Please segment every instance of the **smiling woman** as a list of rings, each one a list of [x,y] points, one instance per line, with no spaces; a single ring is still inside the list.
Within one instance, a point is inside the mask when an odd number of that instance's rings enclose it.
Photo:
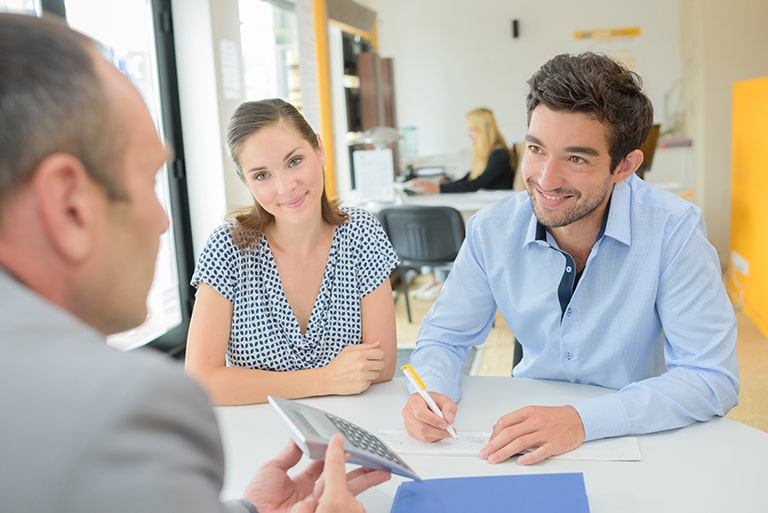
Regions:
[[[231,117],[227,143],[239,177],[254,199],[253,207],[235,213],[234,219],[213,231],[199,259],[191,282],[198,290],[189,333],[186,357],[187,372],[201,380],[217,404],[263,403],[268,395],[291,398],[331,394],[354,394],[366,390],[372,384],[392,378],[396,357],[395,319],[389,275],[399,262],[378,220],[365,210],[339,207],[327,198],[323,180],[325,153],[322,141],[294,106],[280,99],[243,103]]]

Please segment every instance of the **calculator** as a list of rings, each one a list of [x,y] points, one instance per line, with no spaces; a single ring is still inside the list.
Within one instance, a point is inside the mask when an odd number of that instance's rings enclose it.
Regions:
[[[268,396],[268,400],[288,427],[291,437],[308,457],[315,460],[323,460],[329,440],[335,433],[341,433],[345,439],[344,450],[352,456],[347,462],[374,469],[387,470],[393,473],[419,481],[423,481],[409,465],[377,436],[351,422],[327,412],[296,401]]]

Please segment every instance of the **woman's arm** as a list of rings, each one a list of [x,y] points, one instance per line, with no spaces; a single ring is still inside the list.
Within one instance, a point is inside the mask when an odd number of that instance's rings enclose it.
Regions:
[[[441,184],[440,187],[440,192],[444,193],[457,192],[472,192],[482,189],[512,189],[514,181],[514,172],[511,167],[510,156],[509,152],[503,148],[497,148],[491,152],[485,169],[482,174],[473,180],[463,180]]]
[[[372,383],[376,383],[390,380],[394,376],[397,354],[396,327],[394,305],[390,280],[386,278],[378,288],[362,299],[361,304],[362,330],[362,340],[363,344],[380,341],[380,348],[384,354],[383,360],[384,366],[379,375]]]
[[[352,394],[364,391],[376,377],[381,378],[383,371],[379,372],[381,348],[371,345],[348,346],[327,366],[315,369],[282,372],[226,366],[226,351],[229,339],[234,306],[214,289],[203,283],[199,283],[188,335],[185,365],[186,372],[202,383],[214,404],[223,405],[253,404],[266,402],[268,394],[287,398],[295,398],[334,394]],[[383,329],[377,328],[382,341],[381,347],[387,342],[394,346],[394,335],[386,337]],[[389,366],[394,368],[394,355]],[[393,375],[390,369],[388,379]],[[393,303],[390,292],[389,301]]]

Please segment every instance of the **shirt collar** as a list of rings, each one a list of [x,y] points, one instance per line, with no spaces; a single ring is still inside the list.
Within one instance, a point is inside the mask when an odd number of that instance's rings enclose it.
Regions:
[[[615,185],[603,220],[603,224],[597,237],[597,241],[603,236],[608,236],[628,246],[631,242],[631,225],[630,221],[631,189],[628,183],[632,178],[625,180]],[[547,230],[537,219],[531,208],[531,219],[529,223],[525,243],[538,242],[547,242]]]

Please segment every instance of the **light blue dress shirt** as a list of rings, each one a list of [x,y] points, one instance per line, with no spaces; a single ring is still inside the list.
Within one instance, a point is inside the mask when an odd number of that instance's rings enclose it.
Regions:
[[[618,392],[572,403],[584,424],[585,440],[662,431],[721,416],[737,404],[739,385],[735,347],[737,327],[733,309],[722,283],[719,260],[707,237],[699,208],[634,176],[615,186],[604,228],[592,249],[580,278],[576,280],[572,258],[559,250],[553,238],[537,223],[527,192],[514,194],[477,213],[468,222],[466,239],[439,296],[422,324],[410,362],[430,389],[459,401],[461,370],[469,347],[484,343],[498,309],[523,347],[523,359],[515,369],[515,376],[567,381],[610,387]]]

